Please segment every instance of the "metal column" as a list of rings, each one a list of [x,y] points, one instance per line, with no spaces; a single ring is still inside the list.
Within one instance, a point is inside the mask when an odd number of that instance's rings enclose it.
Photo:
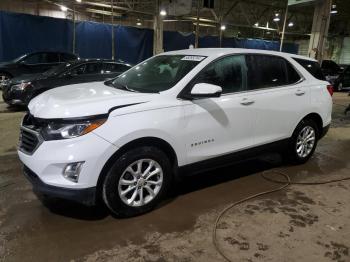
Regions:
[[[312,29],[308,53],[309,57],[315,58],[319,61],[322,61],[324,54],[324,48],[326,39],[327,39],[330,20],[330,15],[332,0],[322,0],[320,1],[316,1],[315,6]]]
[[[115,60],[115,41],[114,24],[114,5],[113,0],[111,0],[111,12],[112,16],[111,16],[112,32],[112,60]]]
[[[159,13],[160,13],[159,6],[160,8],[159,1],[160,0],[157,0],[156,9],[156,13],[154,16],[154,31],[153,50],[153,54],[155,55],[160,53],[163,52],[163,21]]]

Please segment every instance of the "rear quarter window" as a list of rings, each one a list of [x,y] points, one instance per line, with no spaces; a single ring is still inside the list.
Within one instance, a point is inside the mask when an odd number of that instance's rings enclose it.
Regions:
[[[67,62],[76,60],[78,58],[73,54],[61,53],[60,56],[60,61],[63,62]]]
[[[279,56],[255,54],[246,56],[247,68],[248,90],[252,90],[256,89],[277,87],[286,85],[290,85],[300,81],[301,77],[291,64],[287,60]]]
[[[322,72],[320,65],[316,61],[312,61],[304,59],[297,58],[293,58],[294,60],[302,66],[313,76],[317,79],[322,80],[326,80]]]

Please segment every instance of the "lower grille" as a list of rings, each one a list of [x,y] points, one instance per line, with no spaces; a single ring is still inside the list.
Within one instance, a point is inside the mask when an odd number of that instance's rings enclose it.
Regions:
[[[27,128],[22,127],[21,130],[19,144],[19,150],[20,150],[25,153],[29,154],[33,154],[38,147],[41,143],[41,139],[38,133],[34,131]]]

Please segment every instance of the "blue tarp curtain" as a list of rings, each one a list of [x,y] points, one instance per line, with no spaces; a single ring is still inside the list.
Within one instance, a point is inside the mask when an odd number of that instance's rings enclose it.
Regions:
[[[71,20],[5,12],[0,11],[0,61],[6,61],[17,57],[25,53],[36,51],[51,50],[72,52],[73,44],[73,24]],[[76,53],[83,58],[111,58],[112,54],[112,26],[108,24],[89,22],[76,22]],[[114,25],[115,41],[115,52],[116,58],[135,64],[153,55],[153,30]],[[271,50],[279,50],[279,42],[255,39],[223,38],[223,47],[230,47],[247,48]],[[191,44],[194,45],[195,37],[193,33],[185,33],[164,31],[164,51],[187,49]],[[219,47],[219,38],[216,36],[199,37],[199,47]],[[285,44],[283,50],[287,52],[294,53],[298,53],[298,45],[294,44]]]
[[[111,53],[112,45],[112,27],[109,25],[100,23],[88,22],[77,22],[76,25],[76,52],[80,57],[85,58],[99,58],[110,59],[112,55]]]
[[[72,48],[73,24],[67,20],[47,17],[40,17],[31,15],[14,13],[0,12],[0,61],[4,61],[15,58],[25,53],[36,51],[47,50],[70,51]]]
[[[115,40],[116,58],[130,63],[135,64],[152,56],[153,54],[153,30],[147,29],[143,29],[132,27],[119,26],[115,26]]]

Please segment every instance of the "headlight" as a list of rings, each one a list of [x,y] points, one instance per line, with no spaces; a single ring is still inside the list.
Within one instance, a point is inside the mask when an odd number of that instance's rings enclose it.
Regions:
[[[78,137],[86,134],[92,131],[102,125],[108,118],[104,118],[102,119],[88,120],[76,122],[65,122],[59,123],[51,122],[46,125],[41,131],[42,136],[46,140],[53,140],[66,139]]]
[[[22,91],[26,89],[27,87],[31,86],[31,82],[22,82],[22,83],[14,85],[11,86],[11,90],[14,91]]]

